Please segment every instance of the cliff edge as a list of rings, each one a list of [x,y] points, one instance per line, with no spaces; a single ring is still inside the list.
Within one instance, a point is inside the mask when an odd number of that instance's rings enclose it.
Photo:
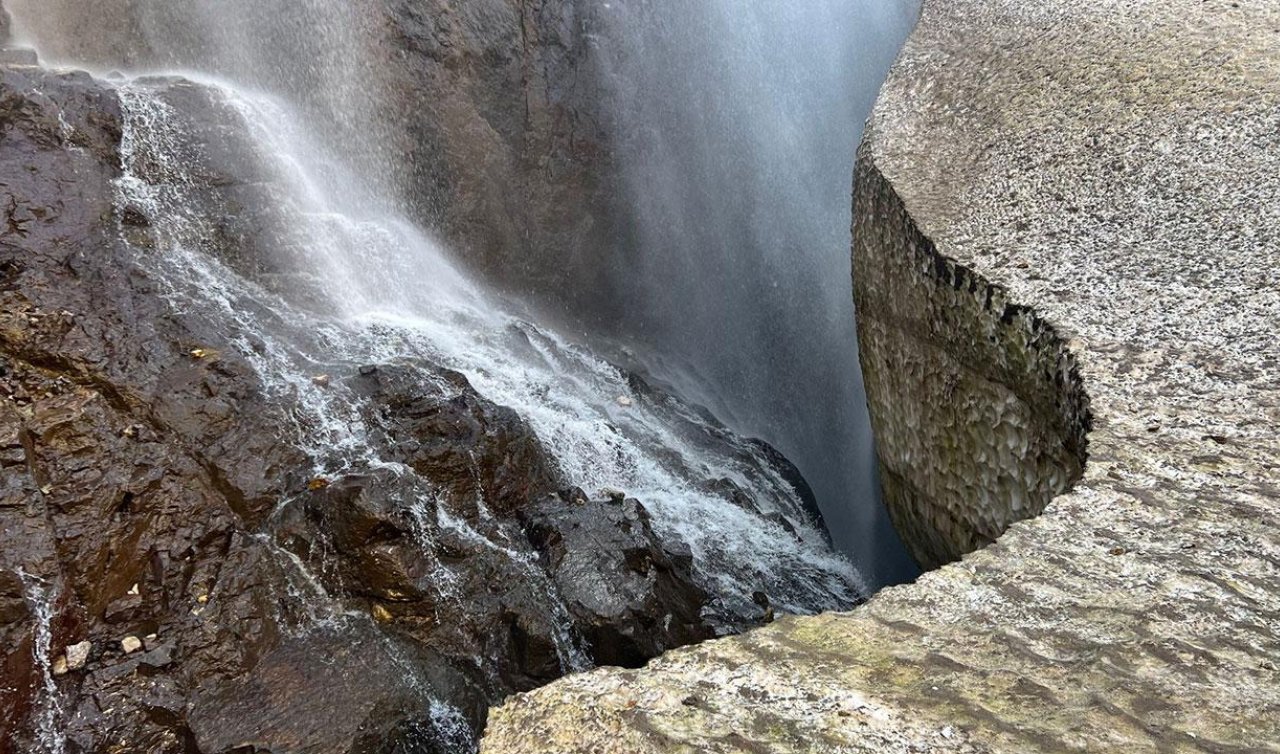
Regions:
[[[598,670],[516,698],[491,714],[485,752],[1280,751],[1280,438],[1280,150],[1280,5],[1222,0],[926,0],[923,17],[883,91],[861,153],[857,179],[855,261],[864,361],[890,505],[918,560],[939,567],[911,585],[889,589],[851,614],[786,619],[747,635],[671,652],[641,671]]]

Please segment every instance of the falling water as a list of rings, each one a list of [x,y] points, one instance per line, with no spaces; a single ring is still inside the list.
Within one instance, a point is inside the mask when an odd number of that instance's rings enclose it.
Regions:
[[[645,503],[659,537],[690,549],[695,575],[726,624],[740,625],[757,612],[751,592],[765,590],[781,611],[810,612],[848,607],[869,591],[858,570],[834,550],[795,487],[761,449],[689,404],[654,390],[583,345],[528,320],[460,271],[440,242],[408,216],[379,83],[379,52],[367,4],[324,0],[139,0],[118,15],[78,0],[6,0],[21,34],[53,62],[82,65],[117,81],[125,123],[119,209],[147,218],[147,241],[123,224],[121,230],[176,307],[206,312],[294,420],[280,432],[310,454],[318,473],[377,470],[404,474],[366,438],[361,400],[341,384],[319,387],[313,376],[414,358],[463,373],[482,396],[520,412],[570,483],[588,490],[621,489]],[[825,109],[818,134],[798,129],[822,98],[800,81],[797,66],[784,60],[801,46],[802,28],[784,24],[791,35],[772,61],[790,73],[772,73],[762,60],[709,88],[706,121],[683,142],[671,140],[696,102],[700,86],[690,76],[649,121],[618,106],[619,122],[651,125],[620,134],[622,154],[631,156],[637,239],[652,252],[631,261],[639,324],[657,334],[655,350],[638,354],[652,371],[739,428],[774,440],[799,458],[827,501],[856,497],[854,478],[869,478],[868,466],[849,463],[849,452],[865,449],[847,280],[847,196],[828,190],[839,173],[846,184],[855,134]],[[473,540],[500,553],[559,627],[557,647],[564,672],[586,666],[562,603],[524,538],[475,500],[480,517],[467,519],[424,488],[409,503],[421,547],[430,553],[444,532]],[[655,100],[648,87],[671,73],[655,58],[683,48],[676,28],[698,3],[672,3],[680,12],[617,50],[606,71],[639,108]],[[771,17],[821,24],[820,18],[770,2],[740,14],[758,49]],[[282,566],[297,572],[301,603],[330,602],[313,575],[324,563],[305,562],[280,547]],[[729,125],[741,105],[767,102],[774,94],[776,122]],[[470,741],[459,717],[442,702],[429,702],[437,730]],[[716,25],[695,27],[730,46],[732,26],[722,1],[705,4]],[[217,192],[252,186],[243,217],[229,217]],[[853,65],[837,55],[838,42],[825,35],[815,71]],[[212,242],[227,222],[238,223],[246,249],[228,250]],[[842,542],[861,524],[828,503],[827,514]],[[331,628],[355,619],[336,604],[308,617]],[[735,159],[703,149],[716,128],[722,128]],[[740,55],[702,60],[684,55],[669,62],[737,67]],[[869,91],[848,93],[850,123],[865,105]],[[869,15],[898,31],[908,14]],[[652,164],[643,169],[638,151],[657,145]],[[766,148],[770,126],[787,149]],[[763,166],[752,167],[745,155],[764,149]],[[840,143],[818,166],[810,155]],[[447,601],[451,581],[431,579]],[[233,189],[214,171],[236,171]],[[251,264],[236,264],[235,254],[258,255]],[[629,14],[614,2],[618,25]],[[676,317],[701,326],[674,328]]]
[[[630,209],[633,237],[612,271],[626,317],[619,329],[630,340],[655,345],[644,358],[650,369],[741,431],[770,441],[797,464],[815,491],[835,540],[877,584],[898,581],[915,573],[879,504],[869,425],[857,356],[850,265],[851,190],[855,148],[878,87],[917,13],[919,0],[700,0],[696,3],[637,0],[605,3],[602,12],[601,72],[623,175],[624,205]]]
[[[39,674],[38,709],[35,719],[36,742],[40,748],[41,754],[62,754],[66,749],[66,737],[62,727],[63,711],[59,689],[54,679],[52,663],[52,627],[56,589],[45,580],[30,574],[20,568],[18,574],[23,586],[27,603],[33,617],[32,658],[35,667]]]
[[[299,402],[297,441],[317,459],[319,472],[386,466],[362,434],[359,402],[340,386],[318,387],[311,377],[335,364],[383,363],[416,356],[463,373],[483,396],[522,412],[570,482],[587,490],[621,489],[646,502],[659,533],[691,548],[697,574],[729,614],[751,612],[750,595],[755,588],[777,595],[779,608],[802,613],[850,605],[866,589],[849,563],[830,551],[822,533],[808,520],[796,491],[756,450],[675,401],[659,401],[639,390],[626,374],[572,342],[513,315],[456,270],[433,240],[384,205],[341,165],[314,165],[315,146],[285,101],[206,80],[199,91],[213,103],[201,116],[241,123],[254,159],[255,176],[270,180],[271,254],[294,265],[279,287],[308,302],[322,299],[322,315],[307,311],[235,274],[205,249],[205,239],[217,236],[216,218],[196,185],[203,166],[191,156],[195,129],[166,98],[185,101],[191,85],[145,78],[120,89],[127,114],[122,204],[147,214],[166,254],[153,260],[177,307],[202,300],[214,307],[232,340],[277,395]],[[505,550],[515,538],[490,518],[488,531],[476,533],[445,511],[436,516],[437,524]],[[747,510],[723,495],[707,492],[707,485],[723,478],[748,491],[758,510]],[[341,193],[327,185],[337,175]]]

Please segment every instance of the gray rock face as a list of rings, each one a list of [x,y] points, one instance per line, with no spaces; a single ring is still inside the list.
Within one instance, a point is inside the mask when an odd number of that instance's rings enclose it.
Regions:
[[[591,16],[597,4],[580,0],[470,0],[460,3],[443,0],[384,0],[389,21],[387,52],[395,121],[403,124],[413,197],[432,226],[441,228],[454,248],[492,280],[509,289],[537,295],[548,304],[576,313],[609,311],[608,279],[600,259],[620,238],[610,203],[613,193],[607,140],[599,120],[601,100],[592,70]]]
[[[491,714],[484,752],[852,752],[1273,751],[1280,748],[1279,640],[1274,623],[1280,612],[1280,445],[1273,427],[1280,425],[1280,279],[1275,228],[1280,227],[1280,75],[1280,9],[1269,3],[932,0],[880,98],[861,157],[855,250],[860,301],[868,307],[864,347],[874,419],[885,436],[884,460],[900,523],[922,561],[947,561],[999,535],[994,543],[905,586],[887,590],[850,614],[784,620],[750,634],[672,652],[639,671],[596,671],[517,698]]]
[[[289,86],[331,133],[330,149],[353,150],[359,143],[370,153],[351,162],[376,161],[424,224],[439,231],[462,260],[508,290],[540,296],[544,303],[577,312],[609,312],[601,257],[619,237],[611,208],[609,154],[597,112],[600,101],[591,68],[590,18],[596,4],[577,0],[356,0],[334,20],[284,0],[228,3],[204,14],[163,0],[103,0],[91,7],[78,0],[8,0],[40,38],[47,58],[100,68],[141,71],[212,70],[273,91]],[[287,18],[308,19],[298,30],[287,28],[228,59],[218,45],[235,46],[235,35],[266,34]],[[351,51],[338,72],[328,70],[330,46],[339,43]],[[298,81],[296,59],[316,58],[312,81]],[[323,77],[340,73],[356,80],[342,84]]]

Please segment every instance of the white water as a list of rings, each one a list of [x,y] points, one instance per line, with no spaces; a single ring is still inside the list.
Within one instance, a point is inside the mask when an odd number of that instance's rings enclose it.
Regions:
[[[915,575],[879,501],[871,435],[858,361],[850,259],[851,188],[856,146],[877,90],[919,7],[918,0],[629,0],[605,3],[600,13],[602,78],[627,208],[636,238],[614,254],[622,337],[650,345],[649,367],[738,430],[770,441],[800,468],[817,495],[835,541],[876,585],[900,581]]]
[[[32,660],[39,673],[40,688],[37,693],[37,712],[35,718],[36,743],[41,754],[63,754],[66,749],[66,740],[62,724],[64,713],[60,693],[52,672],[52,623],[57,589],[45,580],[30,574],[19,568],[18,574],[23,586],[27,603],[34,618],[32,645]]]
[[[658,406],[631,388],[625,374],[580,347],[511,314],[457,270],[434,241],[383,205],[341,166],[311,161],[320,151],[298,126],[287,105],[266,95],[237,92],[220,83],[203,82],[243,124],[260,166],[273,180],[274,214],[283,232],[274,240],[276,255],[299,265],[293,284],[315,283],[331,314],[311,315],[230,271],[201,248],[216,218],[200,216],[189,144],[182,117],[162,97],[170,82],[143,80],[120,88],[127,115],[122,204],[143,207],[159,239],[152,267],[170,286],[174,306],[213,305],[228,325],[228,334],[277,396],[298,402],[296,436],[323,469],[384,466],[364,439],[358,403],[342,390],[313,384],[322,363],[376,363],[418,357],[465,374],[480,393],[499,404],[516,408],[529,422],[570,483],[590,491],[622,489],[648,506],[660,535],[688,544],[701,582],[727,605],[746,606],[756,588],[775,596],[780,610],[804,612],[848,606],[864,588],[849,562],[830,551],[822,534],[806,523],[798,496],[774,469],[750,454],[744,463],[741,443],[677,404]],[[747,511],[724,497],[699,490],[699,483],[725,478],[749,492],[760,512]],[[324,353],[311,353],[293,337],[302,332],[324,342]],[[799,531],[799,539],[767,516],[781,514]],[[483,534],[501,548],[510,537],[496,529]],[[684,433],[714,437],[714,443],[690,443]]]
[[[215,52],[176,59],[196,88],[170,80],[127,77],[119,87],[125,122],[119,206],[137,209],[151,221],[145,244],[131,228],[121,228],[176,310],[195,310],[223,327],[222,336],[256,371],[271,396],[289,409],[293,426],[280,428],[283,438],[307,450],[320,474],[395,468],[368,440],[360,400],[335,379],[328,388],[315,384],[317,374],[350,374],[358,365],[420,359],[463,373],[483,397],[517,410],[535,431],[568,482],[590,492],[618,488],[644,502],[660,537],[691,550],[696,577],[713,597],[715,611],[729,619],[758,613],[751,593],[764,590],[780,612],[811,612],[848,607],[867,590],[858,572],[809,521],[797,494],[760,452],[679,401],[633,389],[629,376],[578,344],[531,322],[462,274],[430,232],[404,217],[393,183],[380,173],[376,95],[362,90],[357,64],[318,96],[296,94],[311,82],[327,80],[338,60],[360,59],[355,31],[339,33],[346,10],[325,21],[320,43],[339,46],[293,80],[286,49],[264,57],[251,37],[229,41],[224,30],[204,41]],[[471,521],[425,488],[408,504],[429,561],[442,532],[456,533],[505,557],[534,600],[560,623],[554,639],[563,671],[586,667],[584,648],[574,641],[561,599],[517,529],[488,515]],[[258,204],[244,209],[264,268],[250,278],[231,268],[217,242],[221,208],[210,204],[213,168],[228,155]],[[369,622],[327,595],[311,564],[276,546],[291,580],[294,630],[340,630],[354,621]],[[310,0],[287,11],[275,0],[255,5],[237,0],[231,4],[259,22],[274,11],[293,20],[316,18],[343,4]],[[458,712],[438,701],[430,709],[436,729],[469,742]],[[7,3],[38,48],[41,4],[20,0]],[[430,580],[442,606],[468,599],[447,575]],[[746,493],[747,508],[710,485],[726,478]],[[361,128],[362,119],[370,134],[345,153],[334,146]],[[212,22],[204,11],[184,33],[195,36]],[[325,113],[361,111],[361,118],[330,122]],[[216,15],[242,25],[231,7]],[[59,710],[44,713],[56,733]]]

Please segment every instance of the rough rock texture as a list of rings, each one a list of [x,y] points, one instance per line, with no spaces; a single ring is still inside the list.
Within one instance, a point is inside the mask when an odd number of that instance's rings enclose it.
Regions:
[[[348,151],[360,144],[376,153],[359,158],[382,162],[425,225],[441,233],[461,259],[507,289],[539,296],[542,302],[576,313],[611,313],[601,257],[616,243],[609,152],[598,112],[601,101],[593,69],[591,19],[597,4],[580,0],[356,0],[335,19],[284,0],[228,4],[226,12],[246,15],[230,27],[234,34],[270,34],[285,20],[295,20],[300,31],[286,28],[260,42],[278,58],[219,59],[218,42],[228,25],[224,18],[205,28],[196,19],[216,19],[164,0],[9,0],[53,59],[110,70],[223,70],[242,81],[261,81],[271,92],[297,86],[299,100],[310,101],[331,132],[331,148]],[[335,113],[328,46],[339,44],[351,48],[339,74],[357,79],[357,85],[341,89]],[[299,75],[295,59],[317,58],[313,70]],[[334,30],[325,23],[351,27]]]
[[[600,665],[636,667],[670,647],[696,643],[714,636],[700,615],[699,607],[707,602],[706,595],[690,584],[691,555],[687,551],[674,553],[663,549],[653,531],[648,513],[636,499],[620,499],[590,502],[581,491],[572,491],[529,508],[525,521],[532,543],[548,556],[551,575]],[[572,506],[562,504],[566,496]]]
[[[542,302],[575,314],[609,312],[606,270],[599,260],[618,242],[609,149],[599,110],[603,101],[593,69],[591,19],[597,4],[580,0],[384,0],[388,22],[389,77],[395,111],[390,117],[406,126],[406,158],[411,167],[411,191],[424,215],[449,238],[450,246],[505,288],[538,296]]]
[[[855,241],[854,270],[861,358],[876,439],[885,503],[904,542],[922,567],[930,570],[994,541],[1012,523],[1041,513],[1050,500],[1073,485],[1082,475],[1090,417],[1075,358],[1053,328],[1033,310],[1011,302],[1005,290],[940,254],[933,242],[920,231],[898,195],[877,168],[873,155],[864,151],[857,170],[855,217],[875,219],[861,224]]]
[[[1092,419],[1083,477],[1036,517],[1010,525],[997,542],[908,585],[887,590],[853,613],[784,620],[751,634],[672,652],[640,671],[597,670],[514,699],[491,715],[485,752],[1173,751],[1280,751],[1280,516],[1280,341],[1274,333],[1280,318],[1280,152],[1280,11],[1274,3],[1185,0],[926,0],[923,17],[881,96],[862,155],[857,235],[860,268],[883,259],[879,281],[903,293],[917,330],[895,342],[872,311],[870,371],[881,370],[875,420],[895,434],[885,461],[919,506],[907,532],[923,557],[943,560],[1039,509],[1048,495],[1071,481],[1083,447],[1083,387]],[[1006,486],[965,491],[951,481],[957,469],[979,469],[962,451],[990,463],[973,481]],[[953,405],[920,407],[949,390]],[[1014,426],[941,426],[985,420]]]
[[[351,396],[376,463],[320,471],[299,440],[298,406],[269,392],[238,344],[247,336],[217,307],[167,297],[147,218],[134,207],[115,205],[121,161],[122,115],[116,90],[84,73],[53,73],[29,66],[0,66],[0,648],[0,751],[313,752],[433,751],[448,745],[465,748],[490,704],[595,659],[639,663],[656,652],[712,631],[698,620],[703,595],[683,562],[657,545],[638,503],[624,507],[625,516],[587,516],[577,495],[557,495],[559,476],[531,430],[515,413],[483,399],[462,376],[425,363],[331,364],[325,390]],[[209,116],[199,168],[183,174],[192,198],[215,210],[253,179],[199,88],[173,80],[170,98]],[[589,564],[570,574],[561,566],[582,539],[612,541],[633,572],[607,605],[575,599],[571,615],[555,605],[553,580],[571,593],[578,578],[602,579]],[[229,223],[205,240],[207,251],[247,276],[271,276],[256,250],[260,240]],[[620,636],[597,657],[573,657],[575,635]],[[84,664],[59,657],[85,640],[92,644]],[[624,642],[658,623],[668,629]]]

